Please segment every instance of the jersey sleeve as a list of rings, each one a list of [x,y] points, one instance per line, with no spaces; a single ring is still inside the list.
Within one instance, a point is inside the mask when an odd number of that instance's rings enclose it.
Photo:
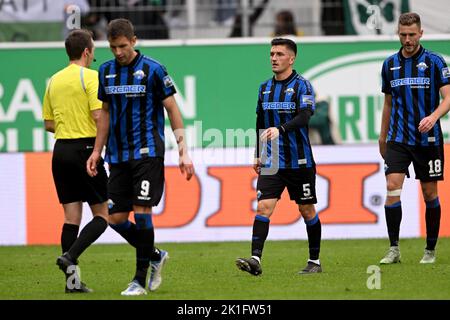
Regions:
[[[168,97],[175,94],[176,93],[176,89],[175,88],[174,83],[170,76],[169,76],[165,67],[161,65],[159,65],[156,69],[154,73],[154,77],[156,94],[163,100]]]
[[[381,72],[382,86],[382,87],[381,91],[386,94],[391,94],[391,91],[390,82],[388,78],[388,74],[387,69],[388,68],[387,61],[384,61]]]
[[[106,94],[104,84],[102,80],[103,78],[104,80],[104,68],[100,67],[98,74],[98,82],[97,80],[98,86],[98,92],[97,94],[98,100],[105,102],[108,102],[108,98]]]
[[[445,61],[440,55],[436,55],[435,63],[436,67],[435,69],[437,74],[436,73],[436,78],[437,84],[439,88],[445,85],[450,84],[450,71]]]
[[[310,110],[311,110],[312,115],[314,113],[315,109],[315,94],[313,89],[309,81],[305,80],[300,86],[300,89],[298,95],[298,109],[301,110],[306,108]]]
[[[86,92],[88,99],[89,103],[89,107],[91,111],[101,109],[102,105],[102,103],[98,98],[98,93],[97,93],[99,86],[99,81],[98,74],[95,70],[90,70],[90,72],[86,72],[85,76],[87,76],[85,80],[86,84]]]
[[[52,107],[50,97],[50,88],[52,80],[51,78],[46,88],[43,101],[43,110],[42,115],[44,120],[54,120],[53,110]]]

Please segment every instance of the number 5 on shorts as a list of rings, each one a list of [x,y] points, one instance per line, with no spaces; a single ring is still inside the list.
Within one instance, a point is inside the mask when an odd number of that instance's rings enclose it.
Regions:
[[[311,196],[311,194],[310,183],[306,183],[308,184],[303,184],[303,196],[306,198],[310,196]]]

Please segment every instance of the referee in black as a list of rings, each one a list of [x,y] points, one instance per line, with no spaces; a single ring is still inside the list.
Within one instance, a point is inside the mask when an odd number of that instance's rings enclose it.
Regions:
[[[399,51],[385,60],[382,69],[382,91],[385,95],[384,104],[379,142],[380,152],[385,161],[385,171],[387,186],[387,195],[385,203],[385,214],[390,243],[390,247],[385,256],[380,260],[380,264],[391,264],[400,262],[399,235],[402,216],[402,204],[400,198],[405,177],[409,175],[408,170],[409,164],[413,163],[416,179],[420,180],[422,192],[426,207],[425,215],[427,236],[425,252],[419,263],[426,264],[435,263],[436,259],[435,249],[439,234],[441,210],[438,194],[438,181],[444,179],[444,167],[443,136],[439,119],[450,111],[450,72],[443,58],[438,54],[428,50],[421,46],[420,42],[423,32],[419,15],[415,13],[404,13],[399,17],[398,26],[398,34],[402,46]],[[444,99],[440,101],[440,93]]]
[[[59,257],[56,262],[66,276],[65,293],[87,293],[93,291],[80,281],[77,269],[77,259],[105,230],[108,226],[107,187],[107,175],[101,160],[98,165],[98,175],[90,178],[85,169],[85,164],[92,152],[95,141],[96,131],[96,125],[102,105],[97,98],[98,82],[98,72],[88,69],[94,58],[94,44],[91,34],[85,30],[75,30],[70,33],[65,41],[65,48],[70,61],[69,65],[52,76],[45,92],[43,107],[43,117],[46,131],[55,133],[56,142],[54,148],[52,162],[52,172],[59,200],[64,209],[65,219],[62,230],[61,241],[63,255]],[[79,227],[81,222],[83,202],[88,202],[94,217],[82,230],[78,236]]]

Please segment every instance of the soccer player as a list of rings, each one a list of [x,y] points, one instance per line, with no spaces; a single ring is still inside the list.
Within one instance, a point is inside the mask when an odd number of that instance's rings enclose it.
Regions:
[[[164,107],[167,113],[178,144],[179,156],[179,166],[182,174],[186,174],[186,179],[190,180],[195,170],[188,154],[182,117],[174,97],[175,91],[174,85],[164,66],[134,49],[137,40],[132,23],[125,19],[115,19],[108,24],[107,33],[110,48],[115,58],[101,65],[99,72],[99,99],[103,101],[103,105],[100,120],[97,124],[97,136],[93,152],[86,165],[89,174],[93,176],[97,174],[97,166],[103,147],[107,141],[105,161],[110,164],[110,175],[108,183],[110,226],[126,239],[136,250],[136,274],[122,295],[142,295],[148,293],[145,289],[147,272],[151,260],[151,272],[148,285],[150,291],[156,290],[161,281],[161,269],[168,256],[166,251],[161,250],[159,259],[155,260],[151,257],[154,244],[154,231],[152,219],[152,207],[157,206],[162,196],[164,184]],[[127,218],[133,209],[136,224],[131,223]]]
[[[413,163],[416,179],[420,180],[421,187],[426,206],[425,216],[427,237],[425,251],[420,263],[434,263],[436,259],[435,249],[438,238],[441,212],[441,207],[439,202],[437,181],[444,179],[444,168],[443,137],[439,119],[450,110],[450,72],[445,62],[441,56],[422,47],[420,42],[423,32],[419,15],[415,13],[404,13],[399,17],[398,26],[398,34],[402,46],[399,51],[385,60],[382,69],[382,91],[385,95],[379,143],[380,154],[385,159],[385,171],[387,186],[387,195],[385,203],[385,214],[390,244],[390,248],[379,264],[390,264],[400,262],[401,257],[399,247],[399,234],[402,215],[401,193],[405,175],[409,177],[408,166]],[[440,103],[439,91],[444,98]]]
[[[291,199],[298,204],[299,211],[304,219],[309,241],[309,259],[305,268],[298,273],[303,274],[317,273],[322,271],[319,258],[321,235],[321,224],[314,205],[317,201],[315,187],[316,169],[308,134],[308,123],[315,110],[314,92],[310,83],[296,72],[293,68],[297,52],[297,45],[290,39],[276,38],[271,41],[270,59],[274,76],[262,84],[259,89],[256,114],[257,144],[255,158],[254,170],[258,173],[257,188],[257,210],[253,226],[253,230],[251,250],[251,258],[237,258],[236,263],[238,268],[256,276],[262,274],[261,260],[264,244],[268,234],[270,218],[283,191],[287,187]],[[260,149],[260,139],[263,145]]]
[[[69,65],[52,76],[46,89],[43,105],[43,117],[46,131],[55,133],[56,142],[54,148],[52,160],[52,172],[59,200],[63,207],[65,216],[61,239],[61,243],[63,255],[57,258],[57,264],[66,275],[66,293],[80,292],[84,293],[93,291],[85,285],[70,275],[78,275],[75,268],[68,268],[78,264],[77,259],[107,228],[108,216],[106,183],[107,177],[101,157],[96,168],[98,174],[94,177],[90,177],[85,170],[85,164],[92,152],[95,143],[96,129],[95,123],[100,118],[101,102],[97,99],[98,77],[97,71],[88,69],[94,58],[94,44],[91,34],[85,30],[75,30],[70,33],[64,43],[69,60]],[[92,220],[86,225],[78,236],[79,227],[81,220],[83,202],[88,202],[94,216]]]

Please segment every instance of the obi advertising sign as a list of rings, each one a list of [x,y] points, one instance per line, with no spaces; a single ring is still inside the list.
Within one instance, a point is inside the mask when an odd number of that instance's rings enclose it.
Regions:
[[[153,221],[156,229],[156,242],[234,241],[249,241],[256,208],[256,175],[250,165],[254,150],[245,148],[195,148],[191,153],[197,174],[188,183],[179,171],[177,151],[166,152],[165,190],[161,203],[155,208]],[[385,181],[382,160],[375,145],[355,145],[351,146],[317,146],[313,148],[317,165],[317,210],[323,226],[322,239],[357,238],[374,238],[387,237],[384,209]],[[0,245],[25,244],[58,244],[60,240],[60,229],[63,222],[63,210],[58,201],[51,173],[51,153],[5,153],[0,155],[0,176],[7,182],[0,183],[0,211],[4,220],[0,227]],[[307,239],[305,225],[294,202],[290,201],[286,191],[272,216],[269,240]],[[424,207],[419,184],[415,179],[407,179],[402,192],[403,210],[408,213],[402,221],[401,238],[425,236]],[[442,208],[450,208],[450,177],[447,169],[445,180],[439,185]],[[121,243],[125,241],[109,227],[97,242],[104,243]],[[440,236],[450,236],[450,215],[442,214]],[[90,209],[85,204],[82,226],[91,220]],[[446,145],[446,157],[450,156],[450,147]]]

